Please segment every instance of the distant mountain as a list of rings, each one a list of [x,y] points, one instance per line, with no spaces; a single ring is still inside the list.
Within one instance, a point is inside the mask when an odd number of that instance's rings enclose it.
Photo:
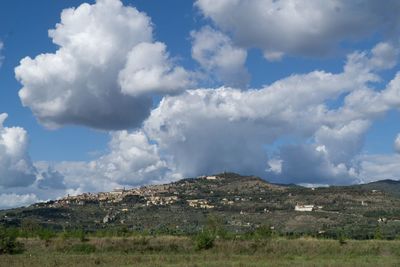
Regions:
[[[362,188],[370,190],[380,190],[389,194],[391,194],[400,197],[400,181],[387,179],[386,180],[382,180],[369,183],[361,185],[359,186]]]
[[[22,227],[33,224],[58,230],[69,229],[85,229],[89,231],[119,229],[123,228],[127,230],[173,233],[194,233],[200,230],[211,216],[218,219],[226,230],[239,233],[251,231],[266,224],[278,233],[291,234],[307,233],[311,234],[336,235],[344,231],[354,238],[367,238],[373,236],[378,227],[381,232],[396,236],[400,231],[400,181],[385,180],[361,185],[308,188],[299,186],[274,184],[254,176],[244,176],[234,173],[222,173],[220,174],[184,179],[170,184],[147,186],[125,190],[121,189],[95,194],[88,193],[77,196],[69,196],[59,200],[35,204],[29,207],[0,211],[0,225]]]

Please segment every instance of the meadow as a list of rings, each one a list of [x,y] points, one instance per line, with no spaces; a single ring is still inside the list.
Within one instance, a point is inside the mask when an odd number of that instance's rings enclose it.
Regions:
[[[250,240],[236,239],[225,240],[216,239],[208,249],[199,246],[198,240],[192,237],[168,236],[129,236],[127,237],[90,237],[82,239],[78,238],[55,237],[42,239],[38,238],[18,238],[17,242],[22,244],[24,250],[12,255],[8,254],[0,255],[0,266],[83,266],[87,267],[92,266],[204,266],[214,267],[233,266],[400,266],[400,241],[396,240],[336,240],[309,238],[305,237],[294,239],[281,238],[255,239]]]

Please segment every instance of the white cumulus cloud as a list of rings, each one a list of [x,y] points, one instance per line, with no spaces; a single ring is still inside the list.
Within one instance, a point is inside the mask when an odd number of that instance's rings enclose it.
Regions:
[[[192,56],[211,77],[214,77],[228,86],[232,86],[241,88],[246,87],[249,81],[249,74],[246,69],[245,66],[247,55],[246,50],[235,46],[229,38],[228,36],[209,27],[204,27],[200,30],[191,32],[192,42]]]
[[[48,34],[59,48],[55,53],[41,54],[34,58],[26,57],[15,70],[16,76],[23,86],[19,93],[23,105],[30,108],[41,123],[50,128],[58,127],[67,124],[77,124],[102,129],[121,129],[138,127],[148,115],[152,106],[151,93],[162,93],[175,92],[190,83],[188,74],[182,67],[177,67],[169,57],[164,44],[153,41],[153,27],[149,17],[135,8],[123,5],[120,0],[98,0],[94,5],[83,4],[78,7],[64,10],[61,15],[61,21]]]
[[[312,56],[326,55],[343,41],[354,41],[373,34],[379,31],[384,33],[388,36],[398,34],[400,23],[398,16],[400,5],[398,1],[394,0],[385,1],[385,5],[376,0],[358,1],[350,1],[344,0],[328,1],[318,0],[312,1],[290,0],[285,1],[263,0],[221,0],[217,2],[212,0],[197,0],[195,6],[199,8],[206,18],[210,18],[218,27],[232,35],[236,43],[243,47],[256,47],[261,49],[264,53],[265,58],[276,61],[286,54]]]
[[[28,137],[27,133],[23,128],[17,127],[5,127],[3,124],[8,115],[4,113],[0,115],[0,187],[9,187],[26,186],[32,184],[36,178],[36,171],[31,161],[27,151],[28,141]]]
[[[338,184],[359,182],[359,165],[353,161],[362,149],[364,136],[373,120],[393,108],[397,108],[400,94],[397,84],[398,76],[393,79],[384,90],[376,91],[370,86],[380,79],[377,72],[382,68],[382,64],[371,64],[381,57],[374,49],[371,53],[357,52],[350,55],[343,71],[337,74],[320,71],[314,71],[306,74],[289,76],[261,89],[243,91],[231,88],[203,89],[190,90],[180,95],[165,97],[144,124],[144,132],[158,144],[160,153],[168,156],[167,162],[177,172],[185,176],[191,176],[228,170],[259,175],[279,181],[302,183]],[[327,103],[345,94],[342,106],[331,109]],[[282,137],[294,140],[292,145],[279,144]],[[276,151],[268,154],[269,148]],[[364,95],[373,97],[359,97]]]
[[[141,43],[136,46],[129,52],[127,62],[125,67],[119,74],[119,82],[123,93],[132,96],[139,96],[148,93],[169,93],[180,92],[184,88],[190,87],[191,83],[189,73],[181,67],[173,66],[166,51],[166,47],[163,43],[157,42],[155,43]]]
[[[126,131],[120,131],[112,134],[112,138],[109,145],[110,153],[107,154],[92,162],[96,169],[109,180],[117,182],[120,184],[139,185],[148,182],[153,182],[164,178],[169,171],[168,167],[165,161],[161,159],[157,146],[155,144],[151,144],[147,136],[143,132],[139,131],[130,133]]]

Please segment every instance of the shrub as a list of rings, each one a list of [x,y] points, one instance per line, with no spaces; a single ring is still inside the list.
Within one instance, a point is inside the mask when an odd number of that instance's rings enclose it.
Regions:
[[[40,229],[37,234],[38,234],[39,239],[43,240],[47,242],[51,241],[49,240],[55,237],[56,235],[56,233],[49,229],[42,228],[44,229]]]
[[[215,236],[214,234],[209,231],[203,231],[198,234],[195,239],[195,248],[198,250],[209,249],[213,247],[214,246]]]
[[[6,230],[7,229],[0,229],[0,255],[3,254],[13,254],[22,253],[23,251],[23,244],[17,241],[16,239],[16,235],[11,232]]]
[[[346,237],[344,233],[342,232],[340,232],[338,237],[338,241],[340,245],[344,245],[347,244]]]
[[[383,237],[382,230],[380,226],[378,226],[375,231],[374,235],[374,239],[379,240],[385,239]]]
[[[74,238],[78,239],[82,242],[84,242],[89,241],[89,240],[85,231],[83,230],[85,229],[70,229],[68,230],[64,230],[61,234],[61,238],[64,240],[72,238]],[[99,237],[105,237],[105,235],[102,235],[103,231],[99,231],[95,234]]]
[[[81,242],[85,242],[90,240],[86,237],[86,234],[84,230],[83,229],[79,231],[79,238]]]
[[[74,253],[88,254],[93,253],[96,251],[96,247],[94,245],[85,243],[79,243],[81,244],[76,244],[70,247],[69,252]]]
[[[255,230],[254,235],[256,239],[264,239],[271,238],[273,233],[270,227],[266,225],[262,225]]]

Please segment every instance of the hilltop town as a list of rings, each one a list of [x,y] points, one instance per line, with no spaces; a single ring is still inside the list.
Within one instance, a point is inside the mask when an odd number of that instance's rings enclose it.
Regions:
[[[281,185],[273,184],[254,176],[243,176],[232,173],[223,173],[216,175],[185,179],[168,184],[146,186],[135,188],[119,188],[110,192],[86,193],[75,196],[67,196],[61,199],[35,204],[29,207],[0,212],[0,224],[11,225],[23,225],[32,221],[56,229],[84,228],[91,232],[100,229],[118,229],[122,228],[134,231],[173,232],[192,233],[198,231],[207,221],[210,216],[216,217],[227,230],[237,232],[246,232],[265,225],[281,233],[294,234],[305,233],[314,234],[333,235],[350,228],[355,238],[373,234],[378,227],[389,234],[400,229],[400,185],[396,183],[389,186],[387,181],[363,185],[317,188],[308,188],[292,185]],[[356,221],[357,229],[353,228]]]

